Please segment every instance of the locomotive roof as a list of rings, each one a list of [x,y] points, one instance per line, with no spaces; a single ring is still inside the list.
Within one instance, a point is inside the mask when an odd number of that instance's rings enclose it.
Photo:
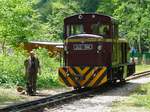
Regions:
[[[41,41],[30,41],[27,43],[25,44],[30,46],[32,45],[35,46],[33,45],[38,46],[47,46],[61,49],[63,48],[63,43],[59,42],[55,42]]]
[[[79,14],[67,17],[64,19],[64,23],[67,24],[72,23],[73,24],[78,23],[82,22],[81,23],[89,21],[91,22],[92,21],[104,21],[110,23],[117,23],[117,20],[114,18],[110,16],[101,14],[93,13],[90,13],[86,14]]]
[[[42,41],[29,41],[29,43],[36,44],[49,45],[59,46],[63,46],[63,43],[55,42]]]

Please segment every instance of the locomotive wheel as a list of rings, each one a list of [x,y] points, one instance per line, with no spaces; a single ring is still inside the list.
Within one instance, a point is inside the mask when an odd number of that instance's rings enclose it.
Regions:
[[[126,82],[126,80],[124,79],[120,79],[120,83],[125,84]]]
[[[81,90],[81,87],[73,87],[75,91],[76,90]]]
[[[116,84],[117,83],[117,79],[113,79],[112,82],[112,84]]]

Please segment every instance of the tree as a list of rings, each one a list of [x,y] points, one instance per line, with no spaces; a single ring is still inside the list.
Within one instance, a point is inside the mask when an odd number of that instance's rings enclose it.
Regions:
[[[96,12],[97,9],[100,4],[100,0],[79,0],[78,2],[80,6],[82,11],[86,13],[92,12]]]
[[[150,2],[150,1],[142,0],[137,1],[131,0],[129,0],[121,4],[114,12],[113,15],[120,20],[121,25],[120,26],[120,34],[125,37],[130,41],[128,42],[132,42],[131,45],[131,46],[135,46],[138,50],[140,52],[144,51],[148,51],[149,47],[149,42],[146,40],[150,40],[149,38],[149,34],[147,33],[149,29],[150,21],[149,23],[148,18],[150,18],[149,14],[150,8],[149,9],[148,5]]]
[[[42,16],[46,18],[44,19],[42,24],[40,38],[41,36],[43,40],[52,41],[61,41],[63,36],[63,22],[65,17],[70,16],[74,14],[76,14],[80,12],[81,12],[80,8],[78,3],[74,1],[68,2],[65,1],[67,0],[61,1],[63,0],[56,0],[52,2],[52,1],[46,3],[49,4],[49,9],[48,6],[45,8],[50,10],[48,13],[47,9],[45,13],[43,14],[47,16]],[[41,8],[42,10],[42,7]]]
[[[132,46],[133,46],[137,48],[139,52],[146,51],[148,51],[150,48],[150,40],[149,33],[148,33],[150,29],[149,27],[150,23],[149,20],[150,16],[149,14],[150,10],[149,3],[150,5],[150,1],[146,0],[136,0],[138,1],[132,0],[101,0],[100,3],[99,8],[98,6],[97,12],[100,13],[113,16],[115,18],[119,20],[119,33],[120,37],[123,37],[128,39],[131,47]]]
[[[34,32],[33,28],[35,28],[35,15],[34,17],[35,12],[32,8],[32,2],[28,0],[0,0],[0,34],[0,42],[2,45],[3,52],[5,52],[5,47],[6,43],[9,43],[11,45],[18,45],[19,43],[27,41],[28,38],[33,36]]]

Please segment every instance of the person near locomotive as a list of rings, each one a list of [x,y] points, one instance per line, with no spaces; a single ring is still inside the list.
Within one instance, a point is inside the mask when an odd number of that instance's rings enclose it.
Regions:
[[[38,58],[36,57],[34,52],[32,51],[31,50],[30,55],[24,62],[25,68],[26,83],[26,91],[28,95],[35,95],[36,93],[36,89],[37,75],[40,71],[40,63]]]

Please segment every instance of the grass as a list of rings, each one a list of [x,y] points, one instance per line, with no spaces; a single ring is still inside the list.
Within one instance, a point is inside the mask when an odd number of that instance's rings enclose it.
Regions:
[[[150,65],[136,65],[136,73],[138,73],[144,71],[150,70]]]
[[[143,107],[143,106],[150,109],[150,88],[149,90],[150,86],[150,83],[142,85],[135,90],[135,93],[131,96],[131,100],[132,98],[136,107],[137,106]]]
[[[145,84],[138,87],[136,89],[129,97],[125,98],[126,99],[122,101],[118,101],[113,103],[113,107],[112,112],[126,112],[124,111],[129,112],[150,112],[150,88],[149,90],[150,86],[150,83],[146,84]],[[144,71],[150,70],[150,65],[136,65],[136,73],[138,73]]]
[[[18,101],[22,99],[24,98],[18,95],[16,95],[16,91],[12,88],[11,89],[9,88],[10,89],[2,88],[1,86],[0,91],[0,105],[2,105],[6,103],[7,102],[13,102]]]
[[[112,112],[125,112],[123,111],[130,112],[150,112],[150,88],[149,90],[150,86],[150,83],[146,84],[139,86],[128,98],[123,101],[113,103],[113,108]]]

